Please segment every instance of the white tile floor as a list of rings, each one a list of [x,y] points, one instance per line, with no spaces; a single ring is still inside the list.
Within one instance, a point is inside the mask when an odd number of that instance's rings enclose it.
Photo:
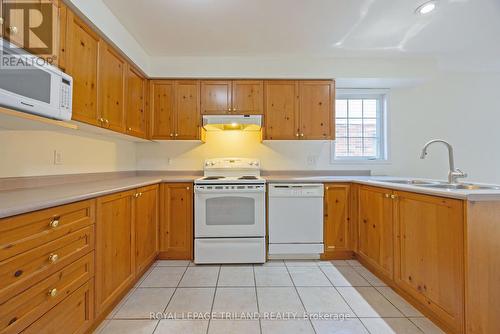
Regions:
[[[197,266],[187,261],[157,261],[94,333],[99,334],[134,334],[201,333],[205,334],[222,333],[288,333],[348,334],[367,333],[375,334],[408,333],[443,333],[440,329],[359,263],[359,261],[272,261],[262,265],[223,265]],[[154,320],[149,313],[158,313],[164,316]]]

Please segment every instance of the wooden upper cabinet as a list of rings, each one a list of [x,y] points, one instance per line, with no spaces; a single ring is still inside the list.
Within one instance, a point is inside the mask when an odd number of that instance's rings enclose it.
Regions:
[[[298,136],[299,119],[298,108],[298,81],[293,81],[273,80],[271,81],[266,81],[264,85],[265,93],[265,139],[270,140],[285,140],[296,139]]]
[[[325,184],[324,211],[324,245],[325,249],[322,259],[329,259],[344,258],[352,254],[352,250],[349,248],[350,244],[349,236],[350,236],[349,220],[350,210],[350,184]]]
[[[175,122],[176,124],[174,138],[181,140],[192,140],[199,139],[200,135],[200,124],[201,120],[200,109],[200,82],[197,80],[180,80],[175,82],[175,99],[176,101],[175,105],[176,113]]]
[[[191,260],[193,257],[193,241],[194,237],[193,232],[193,186],[189,183],[174,183],[170,184],[161,184],[161,190],[160,219],[160,257],[166,259],[184,259]]]
[[[141,274],[156,257],[158,250],[158,226],[159,194],[158,185],[149,186],[137,189],[135,200],[135,256],[136,274]]]
[[[232,109],[231,113],[236,114],[263,114],[263,93],[264,89],[262,80],[233,80],[232,83]]]
[[[300,137],[303,139],[317,140],[326,139],[334,139],[334,118],[335,90],[334,81],[300,81],[299,86],[300,120]]]
[[[74,120],[100,126],[98,106],[98,59],[100,39],[98,35],[71,11],[67,9],[66,59],[66,72],[73,77],[73,106],[72,117]]]
[[[151,95],[152,118],[151,122],[152,134],[152,139],[169,139],[167,140],[182,139],[199,139],[200,113],[200,83],[196,80],[179,80],[175,81],[165,80],[153,80],[150,85]]]
[[[201,81],[201,114],[223,114],[230,113],[232,109],[231,101],[232,87],[231,81],[211,80],[206,81]]]
[[[110,307],[133,281],[135,276],[135,260],[133,199],[136,191],[127,191],[98,198],[96,210],[97,214],[96,231],[96,269],[95,273],[96,287],[96,315]]]
[[[175,96],[174,92],[175,86],[175,81],[163,80],[151,81],[150,88],[150,104],[152,109],[151,116],[151,134],[153,139],[173,139],[175,127],[175,119],[174,115],[175,111]]]
[[[127,66],[126,100],[126,133],[138,137],[147,138],[147,126],[148,122],[146,101],[147,91],[147,81],[138,70],[131,66]]]
[[[115,49],[103,41],[99,50],[100,57],[99,66],[99,92],[100,96],[99,103],[100,115],[102,118],[102,126],[109,129],[120,132],[125,132],[125,87],[127,63]]]
[[[359,223],[358,238],[358,254],[375,269],[377,273],[389,279],[393,279],[394,246],[393,237],[394,239],[393,216],[393,200],[391,199],[392,191],[387,189],[374,187],[360,186],[358,196],[359,204],[358,225]]]
[[[463,204],[460,200],[403,192],[396,192],[395,209],[396,247],[395,258],[395,282],[403,289],[424,304],[455,333],[460,333],[464,332],[464,264],[464,229]]]
[[[67,29],[68,9],[66,5],[61,1],[57,1],[59,8],[59,47],[57,63],[58,67],[65,71],[67,64]]]

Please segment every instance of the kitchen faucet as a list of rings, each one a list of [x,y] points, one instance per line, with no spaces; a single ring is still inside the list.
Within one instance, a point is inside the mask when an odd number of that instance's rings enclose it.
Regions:
[[[448,149],[449,161],[448,184],[456,184],[458,178],[462,178],[467,177],[467,174],[455,167],[454,160],[453,148],[450,143],[444,140],[436,139],[437,140],[432,140],[426,143],[423,148],[421,154],[420,159],[425,159],[427,152],[427,148],[432,144],[437,143],[441,143],[445,145]]]

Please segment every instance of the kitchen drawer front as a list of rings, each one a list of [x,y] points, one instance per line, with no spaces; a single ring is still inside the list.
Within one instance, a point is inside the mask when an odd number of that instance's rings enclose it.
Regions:
[[[79,288],[68,297],[23,331],[22,334],[76,334],[85,333],[92,324],[94,317],[94,287],[93,278]]]
[[[0,263],[0,303],[8,299],[25,290],[42,279],[56,272],[94,249],[95,240],[94,225],[92,225],[82,229],[29,251],[10,258]]]
[[[0,333],[4,334],[13,333],[17,333],[25,328],[60,302],[75,291],[92,277],[94,273],[94,252],[91,252],[58,272],[47,278],[20,294],[0,304]]]
[[[0,261],[4,260],[42,245],[68,234],[76,231],[95,222],[95,200],[88,200],[26,214],[0,219]]]

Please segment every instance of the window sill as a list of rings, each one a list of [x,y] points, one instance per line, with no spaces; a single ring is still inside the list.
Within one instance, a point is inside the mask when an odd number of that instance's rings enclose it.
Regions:
[[[360,160],[354,159],[353,160],[347,159],[340,159],[338,160],[334,159],[330,161],[330,165],[390,165],[393,163],[389,160],[366,160],[358,159]]]

